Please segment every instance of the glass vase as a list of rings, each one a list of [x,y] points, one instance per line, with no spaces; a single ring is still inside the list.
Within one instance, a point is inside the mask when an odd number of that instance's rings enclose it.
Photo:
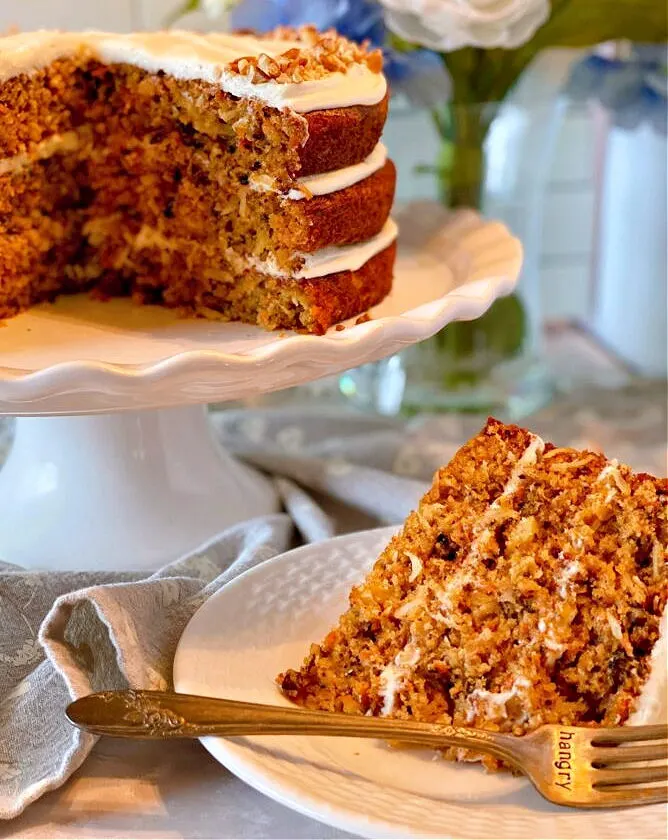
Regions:
[[[400,166],[429,179],[432,199],[449,207],[472,206],[487,216],[503,221],[524,244],[524,264],[518,285],[512,294],[495,302],[483,316],[475,321],[451,323],[430,340],[403,351],[399,356],[343,375],[339,388],[358,405],[386,413],[410,414],[425,411],[455,411],[488,412],[507,419],[521,418],[549,400],[553,388],[542,358],[542,316],[540,286],[540,259],[544,204],[554,147],[562,119],[563,101],[556,99],[548,103],[524,104],[506,103],[450,104],[432,115],[432,143],[421,144],[422,151],[408,161],[406,143],[393,149],[393,137],[403,135],[399,121],[417,117],[409,112],[392,115],[386,143]],[[398,202],[409,200],[405,180],[398,193]],[[428,195],[423,186],[415,197]],[[423,160],[425,153],[432,155],[432,160]]]

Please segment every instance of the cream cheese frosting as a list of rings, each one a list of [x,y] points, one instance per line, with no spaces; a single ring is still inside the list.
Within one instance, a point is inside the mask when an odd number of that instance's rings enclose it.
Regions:
[[[363,242],[345,246],[333,246],[321,249],[310,254],[302,254],[296,255],[304,261],[300,270],[289,276],[272,261],[251,257],[240,258],[237,254],[230,254],[230,261],[236,259],[240,268],[249,267],[275,277],[291,277],[295,279],[307,279],[316,278],[344,271],[357,271],[372,258],[389,246],[398,236],[398,227],[392,219],[388,219],[379,233],[370,239]]]
[[[298,180],[299,186],[305,188],[313,196],[320,196],[333,193],[351,186],[365,179],[383,167],[387,160],[387,149],[380,141],[369,156],[362,162],[340,169],[321,174],[303,177]],[[288,194],[288,198],[294,200],[304,199],[305,195],[298,189],[291,189]]]
[[[289,190],[284,197],[290,200],[301,200],[309,196],[319,196],[331,194],[351,186],[365,179],[383,167],[387,160],[387,149],[381,142],[374,149],[366,159],[357,164],[320,174],[302,177],[297,180],[298,187]],[[275,179],[263,174],[250,176],[249,186],[256,191],[279,192],[276,186]]]
[[[298,41],[275,40],[223,33],[200,34],[183,31],[173,31],[121,34],[99,32],[65,33],[44,30],[0,38],[0,83],[19,74],[36,72],[55,60],[73,55],[83,48],[107,63],[128,63],[152,73],[162,71],[183,80],[200,80],[219,85],[221,89],[236,96],[255,99],[277,108],[288,108],[298,113],[333,108],[376,104],[384,98],[387,88],[385,77],[361,63],[352,64],[343,72],[333,72],[318,80],[285,83],[272,80],[257,84],[247,77],[231,71],[229,65],[237,59],[264,53],[272,57],[302,45]]]
[[[634,709],[627,722],[628,725],[648,725],[668,723],[668,607],[664,610],[659,627],[659,636],[652,650],[650,663],[650,673],[634,705]]]
[[[21,153],[5,158],[0,158],[0,175],[13,174],[29,166],[35,161],[47,159],[57,153],[76,151],[80,146],[83,130],[72,130],[52,135],[34,146],[30,153]]]

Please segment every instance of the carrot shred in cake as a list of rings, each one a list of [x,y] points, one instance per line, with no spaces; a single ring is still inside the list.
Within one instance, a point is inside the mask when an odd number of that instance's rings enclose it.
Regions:
[[[601,725],[660,722],[666,716],[666,604],[668,597],[668,480],[640,474],[597,453],[553,446],[527,431],[492,420],[436,474],[431,488],[381,555],[364,581],[351,591],[348,610],[320,644],[313,645],[301,668],[280,674],[277,681],[285,695],[300,705],[317,709],[463,725],[522,735],[546,723]],[[501,766],[497,760],[447,748],[442,752],[448,759],[481,760],[492,770]]]

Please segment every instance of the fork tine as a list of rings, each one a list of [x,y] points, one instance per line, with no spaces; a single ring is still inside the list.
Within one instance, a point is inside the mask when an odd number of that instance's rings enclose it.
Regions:
[[[641,746],[609,747],[594,748],[590,757],[593,765],[605,765],[617,763],[629,763],[639,761],[647,761],[663,759],[668,759],[668,743],[651,743]]]
[[[592,732],[591,743],[594,746],[639,741],[668,740],[668,725],[651,725],[649,726],[628,726],[613,728],[602,728]]]
[[[655,804],[668,802],[668,786],[657,786],[650,788],[646,788],[634,789],[630,788],[624,789],[611,789],[605,788],[601,790],[596,790],[596,794],[598,801],[596,804],[602,807],[627,805],[629,806]]]
[[[592,780],[594,787],[611,785],[623,785],[663,781],[668,781],[668,765],[667,764],[644,767],[621,768],[600,770],[595,770],[592,776]]]

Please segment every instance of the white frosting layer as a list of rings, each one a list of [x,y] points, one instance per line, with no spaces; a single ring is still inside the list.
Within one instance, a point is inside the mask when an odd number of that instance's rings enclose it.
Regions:
[[[301,279],[307,279],[349,270],[354,271],[359,269],[373,257],[389,246],[396,238],[398,234],[398,226],[392,219],[388,219],[379,234],[365,242],[347,246],[335,246],[322,249],[311,254],[306,255],[304,264],[300,272],[296,276]]]
[[[305,188],[314,196],[326,195],[346,188],[365,179],[383,167],[387,160],[387,148],[379,142],[369,156],[360,163],[326,173],[299,178],[299,185]],[[288,198],[295,200],[304,199],[304,193],[297,189],[289,190]]]
[[[296,188],[291,189],[283,196],[290,200],[303,200],[310,192],[311,196],[320,196],[333,193],[358,183],[383,167],[387,160],[387,148],[379,142],[370,155],[362,162],[340,169],[320,174],[300,178],[297,183],[309,193]],[[249,186],[255,191],[278,192],[275,179],[264,174],[250,175]]]
[[[392,219],[388,219],[379,234],[364,242],[346,246],[334,246],[321,249],[310,254],[300,254],[296,256],[303,258],[304,262],[300,271],[291,276],[295,279],[311,279],[343,271],[356,271],[372,258],[390,245],[398,236],[398,227]],[[272,261],[250,257],[243,260],[246,265],[271,276],[280,277],[289,276]]]
[[[221,33],[199,34],[181,31],[123,34],[97,32],[67,33],[39,31],[0,38],[0,83],[21,73],[30,73],[48,65],[54,60],[72,55],[82,48],[86,48],[106,63],[128,63],[150,72],[163,71],[180,79],[197,79],[219,85],[223,90],[236,96],[257,99],[273,107],[290,109],[301,114],[322,109],[376,104],[384,98],[387,87],[384,75],[370,71],[366,65],[354,64],[344,73],[333,73],[319,80],[296,83],[280,83],[273,81],[253,85],[249,78],[232,72],[227,68],[234,59],[263,53],[274,56],[301,45],[297,42],[272,40]]]
[[[37,144],[29,153],[20,153],[8,158],[0,159],[0,175],[13,174],[29,166],[35,161],[48,159],[55,154],[74,151],[80,147],[80,131],[72,130],[61,134],[57,133]]]
[[[668,723],[668,606],[662,616],[659,627],[659,635],[651,654],[650,674],[643,686],[632,713],[627,721],[627,725],[645,725],[664,724]]]

